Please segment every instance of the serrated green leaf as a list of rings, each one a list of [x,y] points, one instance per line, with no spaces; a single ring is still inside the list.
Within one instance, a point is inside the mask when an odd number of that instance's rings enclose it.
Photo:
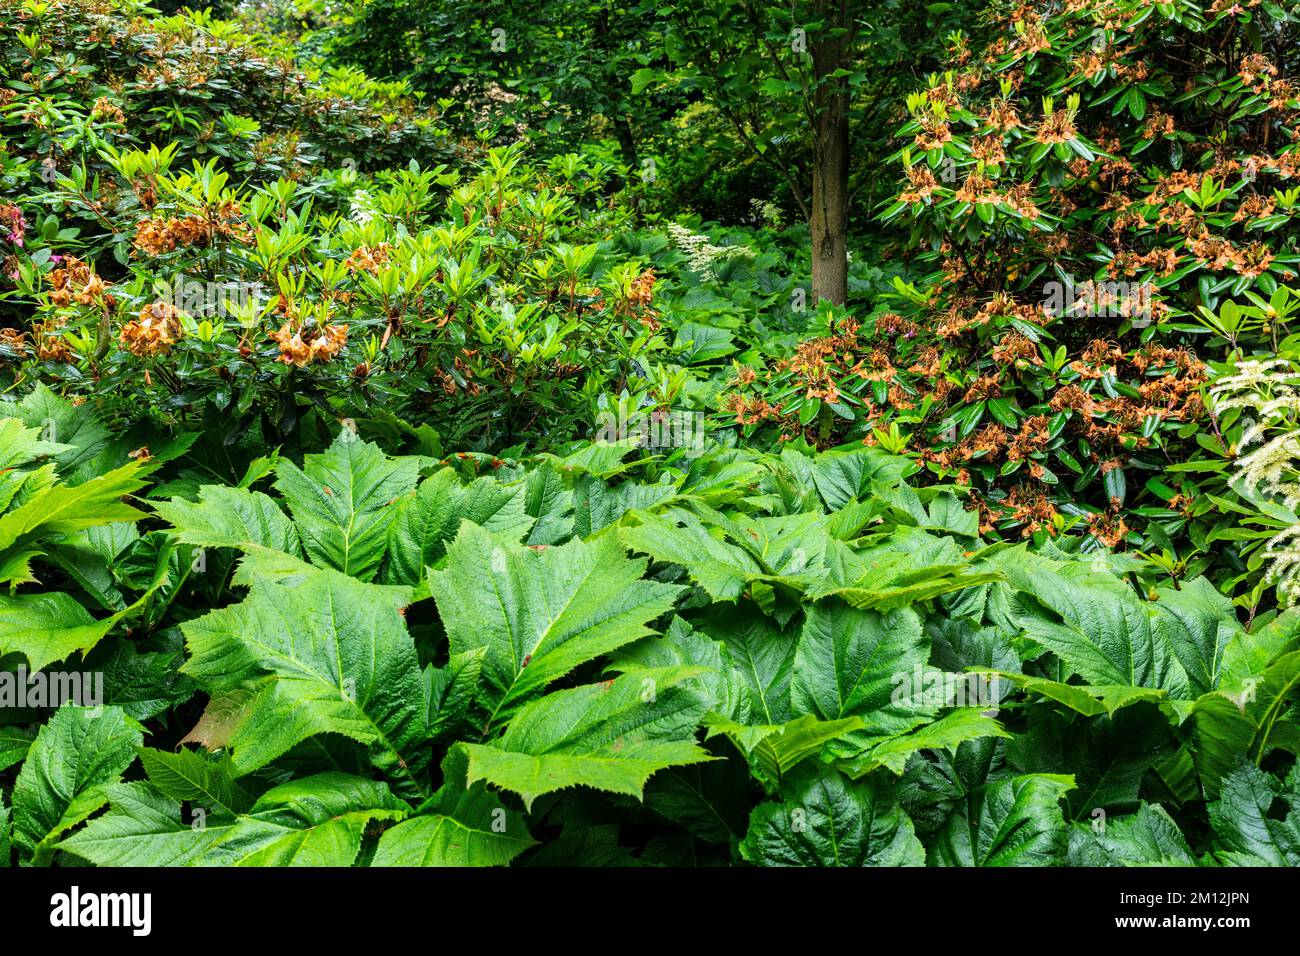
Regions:
[[[1029,774],[987,784],[969,798],[969,806],[959,806],[949,817],[929,852],[929,864],[945,866],[1052,866],[1063,862],[1068,847],[1068,832],[1059,803],[1062,796],[1073,787],[1073,777],[1061,775]]]
[[[430,588],[448,635],[451,654],[459,655],[485,646],[482,699],[494,725],[503,722],[524,701],[577,666],[650,633],[648,623],[670,609],[681,588],[642,580],[646,561],[629,559],[616,539],[606,535],[590,543],[578,541],[539,550],[506,543],[467,521],[448,551],[445,567],[429,573]]]
[[[252,691],[227,733],[234,763],[241,774],[257,769],[315,734],[339,734],[369,747],[370,761],[407,790],[421,789],[417,774],[428,761],[425,705],[417,656],[391,589],[365,584],[334,571],[321,570],[294,583],[255,582],[246,600],[182,625],[191,657],[182,669],[217,697],[241,686]]]
[[[468,758],[463,748],[456,747],[449,752],[443,764],[444,785],[418,813],[383,833],[371,866],[504,866],[537,842],[529,835],[521,815],[508,809],[480,782],[467,786]]]
[[[253,545],[297,556],[301,554],[298,537],[292,523],[273,500],[265,494],[232,487],[206,485],[200,489],[198,503],[174,497],[170,502],[153,502],[155,513],[175,527],[179,542],[202,547],[228,547],[244,550]]]
[[[393,503],[414,490],[418,476],[418,458],[389,459],[374,444],[340,436],[324,454],[305,456],[303,469],[283,459],[278,466],[275,487],[284,495],[306,552],[314,563],[335,569],[367,582],[375,577],[388,545],[389,528],[399,512]]]
[[[781,785],[780,802],[770,801],[759,804],[753,811],[747,833],[739,848],[746,861],[763,866],[828,866],[843,867],[924,866],[924,850],[908,818],[887,786],[874,778],[853,782],[834,770],[820,765],[796,771]]]
[[[1278,781],[1258,768],[1244,763],[1223,778],[1219,798],[1208,806],[1209,817],[1217,838],[1216,858],[1228,865],[1300,867],[1300,765],[1294,765],[1285,781]],[[1285,807],[1285,814],[1274,813],[1275,802]]]
[[[150,781],[159,792],[168,797],[202,807],[213,815],[233,817],[248,809],[253,800],[236,781],[236,773],[229,757],[206,757],[196,751],[183,749],[173,753],[142,747],[139,752],[142,765]]]
[[[104,805],[108,799],[104,787],[117,781],[134,759],[142,738],[142,728],[116,707],[84,708],[64,704],[37,734],[15,783],[12,797],[14,840],[22,860],[30,865],[44,865],[51,860],[55,842],[67,831]]]
[[[1071,826],[1067,863],[1074,866],[1196,866],[1196,861],[1176,823],[1161,806],[1143,803],[1136,813],[1120,815],[1099,815],[1089,822],[1078,822]]]
[[[423,579],[427,568],[436,564],[446,552],[446,547],[458,531],[464,519],[516,543],[528,533],[536,520],[525,511],[526,489],[521,485],[507,487],[485,476],[463,486],[453,469],[443,469],[421,482],[414,496],[400,500],[400,510],[392,524],[383,579],[386,583],[415,584]]]
[[[610,681],[554,692],[522,708],[512,719],[503,737],[492,746],[467,744],[469,784],[480,780],[520,794],[529,808],[537,797],[575,785],[641,798],[646,780],[659,769],[715,759],[695,742],[694,731],[705,709],[698,695],[681,685],[699,674],[698,668],[666,668],[635,672]]]

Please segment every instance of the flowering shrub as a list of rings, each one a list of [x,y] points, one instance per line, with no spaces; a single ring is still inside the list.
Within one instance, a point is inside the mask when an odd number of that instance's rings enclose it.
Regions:
[[[496,150],[479,171],[463,179],[443,168],[407,170],[374,178],[353,175],[300,185],[286,178],[255,188],[234,187],[216,160],[178,172],[173,153],[116,153],[115,170],[149,170],[133,179],[137,194],[147,192],[130,231],[129,272],[110,281],[71,251],[55,253],[42,270],[35,256],[19,269],[19,290],[39,303],[32,326],[9,339],[26,357],[14,374],[55,382],[93,378],[95,393],[117,413],[182,423],[202,416],[207,405],[278,442],[288,437],[300,411],[316,406],[327,415],[365,418],[377,405],[400,417],[443,419],[450,439],[474,433],[486,444],[509,444],[526,433],[577,434],[590,426],[605,394],[648,392],[658,404],[672,402],[677,387],[653,382],[646,367],[663,344],[654,303],[655,272],[600,247],[627,213],[592,202],[600,171],[570,163],[539,171],[521,162],[518,150]],[[350,218],[321,211],[329,198],[350,195],[367,213]],[[73,181],[64,180],[59,195],[71,205],[79,195]]]
[[[1106,544],[1158,545],[1169,537],[1149,537],[1142,517],[1185,520],[1198,504],[1160,476],[1170,462],[1194,453],[1193,439],[1209,426],[1201,392],[1208,375],[1201,351],[1222,341],[1200,313],[1256,288],[1266,296],[1295,275],[1296,143],[1297,89],[1287,77],[1294,46],[1285,42],[1293,17],[1276,4],[1147,3],[1137,0],[993,4],[985,42],[959,34],[952,40],[952,68],[910,99],[900,154],[906,184],[882,219],[911,225],[913,246],[934,271],[912,283],[896,279],[894,300],[862,324],[832,317],[820,337],[757,370],[741,368],[724,403],[750,431],[769,423],[778,436],[803,435],[829,445],[852,437],[910,448],[938,478],[953,478],[978,490],[985,527],[1026,534],[1078,525]]]
[[[260,184],[283,177],[297,181],[321,164],[366,170],[418,153],[434,161],[450,159],[454,149],[431,111],[421,108],[403,83],[372,81],[357,70],[328,70],[295,63],[292,49],[263,36],[250,36],[239,23],[217,20],[206,14],[155,16],[141,0],[55,0],[48,2],[1,0],[0,5],[0,61],[11,80],[0,92],[0,183],[14,201],[0,205],[0,256],[21,248],[30,229],[39,241],[76,235],[93,256],[109,248],[125,263],[135,215],[152,210],[159,151],[183,164],[217,158],[232,172]],[[170,234],[160,231],[144,241],[171,242],[200,224],[172,224]],[[152,159],[126,168],[113,158],[136,149]],[[61,180],[69,184],[56,196],[44,195]],[[0,278],[0,302],[13,296]],[[8,260],[3,271],[12,277],[17,263]]]

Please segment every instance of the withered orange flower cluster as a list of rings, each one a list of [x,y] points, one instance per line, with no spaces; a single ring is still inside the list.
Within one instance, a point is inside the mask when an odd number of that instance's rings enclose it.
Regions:
[[[252,234],[246,223],[242,222],[242,210],[237,202],[227,201],[220,206],[215,216],[208,218],[200,216],[164,217],[148,218],[138,222],[134,248],[148,256],[157,256],[182,247],[206,247],[219,238],[230,238],[244,244],[252,243]]]
[[[846,319],[840,323],[838,332],[828,336],[807,340],[798,345],[792,358],[775,363],[777,370],[789,370],[805,392],[807,400],[823,400],[829,403],[840,403],[842,398],[835,376],[846,372],[866,379],[872,370],[866,365],[865,360],[858,360],[856,354],[860,347],[858,337],[859,323]]]
[[[388,264],[392,246],[386,242],[381,242],[375,246],[362,246],[353,252],[351,256],[345,261],[345,267],[352,271],[364,271],[376,276]]]
[[[787,418],[782,412],[780,404],[772,404],[760,397],[732,393],[723,399],[723,407],[736,415],[736,423],[742,425],[752,425],[771,420],[783,420]]]
[[[8,328],[0,328],[0,348],[24,358],[28,353],[27,335],[18,329]]]
[[[1039,143],[1055,145],[1068,142],[1077,138],[1077,130],[1069,113],[1066,109],[1057,109],[1043,121],[1038,130],[1035,137]]]
[[[268,337],[279,344],[281,362],[299,367],[331,361],[342,349],[347,342],[347,329],[345,325],[309,326],[296,325],[292,322],[286,322],[279,330],[268,333]]]
[[[899,201],[910,204],[928,200],[938,186],[938,182],[927,165],[916,163],[906,169],[906,174],[912,187],[900,194]]]
[[[124,325],[119,336],[122,346],[137,356],[155,355],[166,352],[181,336],[180,312],[173,306],[159,302],[143,306],[137,318]]]
[[[48,277],[52,287],[50,298],[52,304],[59,307],[65,307],[75,303],[81,305],[90,305],[101,301],[111,309],[114,303],[112,296],[106,295],[106,291],[111,285],[98,276],[89,265],[74,256],[67,256],[59,267],[51,271]]]
[[[113,103],[105,97],[99,97],[92,106],[91,117],[95,120],[111,122],[117,124],[125,124],[126,118],[121,108]]]
[[[980,533],[986,535],[993,531],[996,522],[1009,520],[1019,524],[1021,537],[1029,537],[1039,530],[1044,530],[1050,535],[1055,536],[1057,532],[1055,522],[1059,512],[1047,497],[1041,486],[1022,483],[1014,486],[1003,500],[997,502],[976,494],[975,499],[980,519]]]
[[[660,325],[653,304],[654,289],[657,279],[652,269],[646,269],[631,281],[627,295],[618,297],[614,303],[614,314],[620,318],[636,320],[654,332]]]

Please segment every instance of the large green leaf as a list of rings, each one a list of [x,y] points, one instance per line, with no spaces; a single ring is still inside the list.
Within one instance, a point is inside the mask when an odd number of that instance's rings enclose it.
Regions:
[[[0,473],[29,463],[39,458],[58,454],[72,450],[72,446],[45,440],[40,430],[27,427],[20,419],[0,417]],[[0,502],[1,511],[8,502]]]
[[[682,684],[700,673],[698,668],[669,667],[626,674],[611,681],[554,692],[521,708],[511,721],[503,737],[492,745],[467,744],[469,784],[482,780],[520,794],[529,808],[538,796],[570,787],[583,786],[640,798],[647,779],[659,769],[715,759],[695,742],[694,733],[705,708],[702,699]]]
[[[297,533],[292,523],[268,495],[239,488],[208,485],[201,487],[197,503],[174,497],[170,502],[154,502],[153,509],[165,520],[174,526],[181,542],[202,547],[228,547],[245,550],[256,546],[295,555],[301,554]]]
[[[1222,669],[1225,648],[1234,637],[1241,632],[1231,602],[1205,578],[1197,578],[1183,584],[1180,589],[1160,588],[1155,606],[1153,624],[1157,635],[1168,643],[1187,676],[1190,694],[1197,697],[1218,687]]]
[[[21,653],[27,658],[31,671],[40,670],[77,652],[84,652],[94,647],[113,627],[120,615],[96,621],[74,597],[62,591],[13,595],[0,594],[0,653]]]
[[[791,703],[791,686],[797,642],[793,634],[780,628],[773,619],[743,605],[733,610],[716,609],[698,620],[699,630],[722,645],[720,658],[729,682],[735,689],[729,695],[738,698],[731,714],[742,722],[773,726],[784,723],[795,716]]]
[[[240,708],[227,737],[236,767],[243,773],[259,768],[315,734],[339,734],[368,746],[373,764],[408,788],[419,789],[419,772],[428,762],[425,706],[416,651],[390,589],[364,584],[335,571],[322,570],[291,583],[256,582],[244,601],[186,623],[183,628],[191,658],[182,668],[217,696],[237,688],[251,689],[251,696]]]
[[[757,561],[744,551],[710,531],[699,518],[684,509],[672,509],[663,515],[641,512],[636,515],[637,524],[625,525],[620,532],[625,543],[631,550],[649,554],[657,560],[682,565],[696,582],[716,601],[734,600],[740,596],[749,581],[761,576],[762,570]]]
[[[26,756],[36,735],[35,731],[19,726],[8,725],[0,727],[0,771],[22,761]]]
[[[142,727],[116,707],[85,708],[64,704],[37,734],[15,783],[13,793],[14,841],[24,862],[35,865],[48,863],[53,854],[54,843],[68,830],[107,803],[106,786],[116,782],[134,759],[142,738]]]
[[[350,866],[356,861],[367,825],[374,820],[402,820],[410,809],[391,794],[383,783],[340,773],[327,773],[291,781],[276,787],[261,796],[247,815],[239,817],[226,834],[204,854],[204,863],[225,866]]]
[[[110,811],[61,843],[59,848],[102,866],[351,866],[356,859],[368,824],[376,820],[401,820],[410,810],[381,783],[341,773],[327,773],[290,781],[265,792],[244,816],[218,825],[207,825],[203,820],[183,821],[180,803],[145,784],[135,783],[109,788]]]
[[[23,503],[0,516],[0,585],[34,581],[30,566],[31,559],[43,553],[49,539],[94,526],[133,520],[142,516],[142,512],[121,500],[144,486],[143,463],[136,461],[77,485],[55,484],[44,487],[26,498]]]
[[[761,803],[753,811],[747,833],[739,848],[744,860],[764,866],[924,866],[924,850],[908,818],[887,785],[872,777],[853,782],[828,766],[811,766],[794,772],[780,787],[781,800]]]
[[[1250,764],[1243,764],[1222,779],[1219,799],[1209,805],[1209,817],[1217,838],[1216,858],[1229,865],[1300,867],[1300,764],[1294,765],[1285,781],[1279,781]],[[1275,805],[1284,806],[1285,813],[1275,812]]]
[[[467,521],[449,549],[444,569],[429,573],[430,587],[446,630],[453,656],[486,646],[482,668],[483,700],[495,725],[501,723],[523,701],[579,665],[650,633],[646,624],[670,609],[681,588],[643,580],[646,561],[629,559],[616,539],[609,535],[589,543],[578,541],[541,550],[509,544]]]
[[[709,710],[725,718],[745,722],[750,719],[750,697],[740,678],[725,655],[723,644],[695,628],[683,618],[675,616],[662,635],[650,635],[612,653],[608,671],[633,672],[640,669],[675,666],[698,666],[707,670],[692,684],[708,701]]]
[[[1295,753],[1297,745],[1294,720],[1286,718],[1287,710],[1300,695],[1300,650],[1283,654],[1257,677],[1252,679],[1236,692],[1220,690],[1204,695],[1195,702],[1191,712],[1191,735],[1192,757],[1207,797],[1217,796],[1220,780],[1244,758],[1259,763],[1277,746]]]
[[[473,866],[508,865],[515,857],[536,843],[529,834],[520,813],[508,810],[482,781],[467,786],[468,758],[463,748],[454,747],[443,762],[444,785],[417,814],[384,832],[371,865],[380,866]]]
[[[18,417],[28,426],[39,431],[45,440],[68,446],[55,455],[61,471],[66,474],[88,463],[103,451],[111,436],[109,430],[84,406],[78,406],[56,394],[43,384],[37,384],[17,406]]]
[[[652,777],[645,787],[644,800],[647,807],[706,843],[728,846],[744,836],[750,807],[749,773],[744,763],[733,758],[662,770]]]
[[[1068,864],[1075,866],[1196,866],[1196,861],[1176,823],[1161,806],[1143,803],[1137,812],[1123,815],[1098,814],[1090,821],[1073,823],[1070,832]]]
[[[425,669],[423,677],[427,700],[428,732],[431,740],[452,732],[467,718],[480,686],[483,661],[486,654],[485,646],[453,656],[441,669],[431,666]]]
[[[851,500],[865,498],[873,482],[897,484],[911,464],[906,458],[888,454],[877,448],[861,447],[848,451],[838,451],[823,453],[811,459],[791,450],[782,452],[782,461],[810,479],[829,509],[839,509]]]
[[[455,535],[464,519],[516,543],[532,529],[534,518],[525,511],[525,489],[522,484],[507,486],[485,476],[463,486],[453,469],[443,469],[421,482],[414,496],[401,499],[399,512],[390,528],[389,556],[383,572],[385,582],[413,585],[423,580],[427,568],[436,564],[445,553],[447,544]]]
[[[928,700],[925,683],[913,688],[930,656],[930,640],[923,632],[919,615],[909,608],[883,613],[852,608],[836,601],[825,601],[808,609],[795,654],[791,698],[796,711],[831,720],[857,716],[863,720],[863,729],[849,735],[835,751],[839,756],[854,756],[879,738],[897,736],[918,727],[949,702],[941,699]]]
[[[726,514],[696,503],[695,508],[704,518],[684,508],[669,508],[659,515],[636,511],[634,522],[620,528],[624,541],[633,550],[650,554],[657,560],[682,565],[693,580],[716,601],[730,601],[747,592],[763,610],[784,625],[798,609],[798,595],[821,582],[826,577],[825,554],[829,538],[822,515],[815,513],[756,518],[740,514]]]
[[[192,865],[230,832],[230,825],[204,826],[200,817],[184,820],[180,801],[165,796],[143,781],[108,786],[104,792],[111,809],[60,842],[58,849],[100,866],[133,866],[164,867]]]
[[[837,764],[852,777],[857,778],[879,767],[887,768],[896,774],[902,774],[910,757],[921,751],[950,751],[969,741],[992,737],[1009,738],[1014,736],[988,713],[973,707],[959,707],[950,710],[937,720],[900,735],[883,740],[871,746],[861,755]]]
[[[1171,620],[1165,628],[1154,625],[1156,612],[1138,598],[1123,579],[1090,572],[1084,564],[1056,566],[1054,562],[1022,555],[1019,560],[1003,562],[1007,575],[1020,590],[1012,602],[1013,617],[1029,638],[1050,650],[1090,684],[1134,686],[1167,690],[1174,697],[1187,697],[1189,679],[1170,642],[1170,632],[1179,632]],[[1180,605],[1181,610],[1191,613],[1190,605]]]
[[[1087,820],[1097,808],[1112,815],[1137,807],[1141,782],[1157,757],[1173,745],[1167,720],[1150,705],[1123,709],[1112,717],[1090,719],[1043,708],[1029,714],[1026,727],[1006,747],[1008,760],[1021,771],[1039,773],[1072,773],[1076,785],[1066,796],[1068,815],[1072,820]]]
[[[823,721],[808,713],[781,724],[769,725],[742,724],[712,715],[705,719],[709,737],[724,733],[747,758],[754,776],[769,787],[775,787],[789,771],[807,759],[821,754],[831,742],[849,735],[862,727],[862,720],[857,716]]]
[[[663,482],[651,485],[633,481],[625,481],[612,487],[604,481],[592,475],[581,475],[574,480],[574,536],[586,538],[616,523],[629,511],[651,508],[676,499],[678,492],[676,485]]]
[[[153,786],[166,796],[176,800],[185,801],[217,817],[234,817],[247,810],[253,801],[236,780],[236,771],[228,756],[208,757],[196,751],[184,749],[172,752],[141,747],[140,753],[141,763]]]
[[[376,445],[341,435],[324,454],[306,456],[302,470],[286,460],[279,463],[275,486],[285,497],[304,547],[312,561],[368,582],[376,575],[388,545],[389,528],[399,512],[394,502],[413,491],[418,477],[419,460],[414,458],[388,459]]]
[[[1054,866],[1063,864],[1068,844],[1068,832],[1060,806],[1060,798],[1073,787],[1073,778],[1065,775],[1028,774],[987,784],[970,796],[968,805],[954,809],[930,850],[930,865],[955,866]]]

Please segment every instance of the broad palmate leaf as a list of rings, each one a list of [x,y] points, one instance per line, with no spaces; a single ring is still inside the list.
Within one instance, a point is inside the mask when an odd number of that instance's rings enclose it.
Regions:
[[[182,668],[215,696],[252,690],[229,731],[227,742],[237,769],[243,774],[274,760],[302,741],[316,734],[339,734],[368,746],[372,763],[407,788],[419,789],[419,772],[428,762],[425,706],[416,651],[390,589],[362,583],[337,572],[322,570],[290,582],[257,581],[244,601],[182,625],[191,658]]]
[[[173,525],[181,542],[202,547],[229,547],[245,550],[255,547],[271,549],[297,556],[301,553],[297,533],[289,519],[268,495],[241,488],[208,485],[201,487],[197,503],[174,497],[170,502],[155,502],[152,507],[159,515]]]
[[[143,513],[121,500],[143,487],[145,466],[142,462],[136,461],[77,485],[57,483],[43,487],[10,511],[0,516],[0,585],[35,581],[30,566],[31,559],[43,553],[48,539],[86,528],[140,518]]]
[[[832,599],[808,609],[795,654],[791,697],[797,712],[814,714],[826,721],[858,716],[865,724],[833,747],[837,756],[851,757],[877,741],[902,734],[929,720],[947,702],[941,694],[926,695],[926,686],[900,686],[900,681],[916,683],[930,656],[930,640],[923,632],[920,615],[908,608],[886,612],[854,609]]]
[[[392,795],[383,783],[341,773],[326,773],[291,781],[269,790],[243,815],[232,821],[210,826],[203,820],[184,820],[180,802],[141,782],[109,787],[110,811],[61,843],[59,848],[102,866],[351,866],[356,859],[368,824],[376,820],[401,820],[410,808]]]
[[[302,470],[282,459],[277,469],[276,487],[285,497],[306,552],[314,563],[336,569],[361,580],[373,580],[387,548],[389,529],[399,510],[393,504],[414,489],[418,478],[418,458],[389,459],[374,445],[347,435],[339,437],[324,454],[306,456]]]
[[[1050,866],[1062,864],[1067,850],[1068,832],[1060,805],[1060,798],[1074,786],[1072,777],[1064,775],[1028,774],[985,784],[951,813],[930,850],[930,865],[955,866]]]
[[[478,866],[505,865],[536,842],[528,833],[521,814],[507,809],[482,781],[467,786],[468,756],[462,747],[453,747],[442,763],[444,785],[415,815],[384,832],[371,865],[380,866]]]
[[[698,694],[683,684],[702,672],[693,666],[638,670],[610,681],[554,692],[522,708],[511,721],[503,737],[492,745],[467,744],[469,784],[481,780],[520,794],[528,807],[543,794],[578,785],[641,798],[646,780],[659,769],[715,759],[696,743],[694,734],[706,706]]]
[[[486,646],[482,667],[482,698],[494,725],[504,721],[523,701],[574,668],[650,633],[647,623],[671,609],[682,588],[642,580],[647,561],[629,559],[614,536],[541,549],[514,545],[467,521],[448,550],[445,568],[429,573],[430,587],[447,632],[452,656]]]
[[[761,803],[752,812],[748,832],[740,845],[740,852],[748,862],[765,866],[828,866],[841,867],[924,866],[924,850],[910,822],[888,785],[873,777],[853,782],[832,768],[810,764],[792,773],[780,786],[780,800]]]
[[[1170,638],[1172,633],[1187,635],[1186,619],[1171,629],[1157,625],[1157,611],[1138,598],[1124,579],[1090,572],[1085,564],[1064,565],[1018,551],[1016,560],[1004,560],[1003,567],[1013,583],[1021,589],[1012,600],[1012,617],[1033,641],[1049,649],[1090,684],[1131,686],[1164,689],[1175,697],[1187,697],[1191,684]],[[1187,603],[1179,608],[1190,616],[1195,609]]]
[[[507,486],[484,476],[464,486],[453,469],[447,467],[421,482],[414,496],[401,499],[399,511],[390,528],[389,554],[382,577],[386,583],[414,585],[422,580],[428,567],[435,565],[445,555],[447,545],[455,536],[464,519],[516,543],[530,531],[535,519],[526,513],[526,489],[523,484]]]
[[[1209,817],[1217,837],[1216,857],[1226,865],[1300,867],[1300,765],[1294,765],[1284,782],[1247,763],[1242,763],[1234,772],[1223,778],[1219,800],[1209,805]],[[1284,808],[1284,813],[1275,812],[1275,805]]]
[[[1136,813],[1112,816],[1099,814],[1091,821],[1071,824],[1068,863],[1074,866],[1124,866],[1159,865],[1196,866],[1196,861],[1177,825],[1161,806],[1143,803]]]
[[[68,830],[102,807],[108,800],[105,787],[116,782],[134,759],[142,738],[142,728],[118,707],[86,708],[64,704],[38,733],[14,785],[12,800],[14,838],[21,860],[36,865],[47,863],[53,855],[55,842]]]

